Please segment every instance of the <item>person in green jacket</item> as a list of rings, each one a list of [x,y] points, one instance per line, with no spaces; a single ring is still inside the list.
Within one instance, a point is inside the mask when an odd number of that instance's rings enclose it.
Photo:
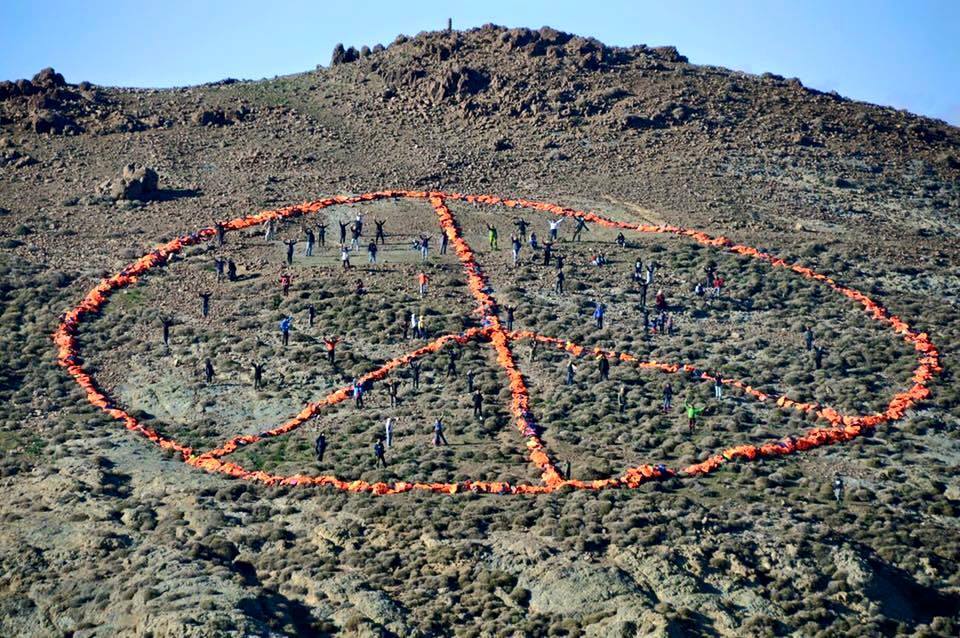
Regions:
[[[685,401],[684,406],[688,420],[688,429],[692,433],[697,417],[704,411],[705,407],[697,407]]]
[[[497,242],[498,238],[498,232],[496,227],[488,223],[487,222],[489,245],[491,250],[498,250]]]

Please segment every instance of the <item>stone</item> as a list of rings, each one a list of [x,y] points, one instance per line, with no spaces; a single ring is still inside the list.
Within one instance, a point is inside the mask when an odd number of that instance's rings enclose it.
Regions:
[[[34,76],[32,80],[32,84],[45,89],[48,89],[65,86],[66,82],[62,74],[58,73],[51,67],[48,67],[43,69]]]
[[[116,178],[106,180],[97,186],[97,193],[115,201],[144,200],[154,197],[158,190],[158,174],[152,169],[137,163],[131,163],[124,167],[120,176]]]

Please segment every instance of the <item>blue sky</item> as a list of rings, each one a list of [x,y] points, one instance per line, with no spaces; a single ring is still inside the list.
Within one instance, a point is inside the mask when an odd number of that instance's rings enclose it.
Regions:
[[[508,26],[551,27],[597,38],[611,45],[674,45],[694,63],[718,65],[754,73],[771,72],[800,79],[807,85],[822,90],[836,90],[847,97],[906,109],[960,125],[960,0],[844,0],[687,2],[682,0],[586,2],[502,0],[476,2],[399,0],[394,2],[338,1],[161,0],[156,2],[0,0],[0,79],[28,78],[43,66],[53,66],[72,82],[87,80],[102,85],[167,87],[200,83],[231,77],[256,79],[307,70],[328,62],[333,45],[387,44],[397,35],[442,28],[451,16],[457,29],[492,22]]]

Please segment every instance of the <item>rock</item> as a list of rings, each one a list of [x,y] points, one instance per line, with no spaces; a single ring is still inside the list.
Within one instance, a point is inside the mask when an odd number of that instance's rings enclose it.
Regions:
[[[79,132],[80,130],[76,123],[71,119],[56,111],[48,110],[41,110],[31,113],[27,122],[27,129],[42,134],[46,133],[55,134],[70,134]]]
[[[225,126],[233,123],[227,117],[223,110],[218,109],[214,110],[205,110],[201,109],[193,113],[191,117],[191,122],[196,125],[201,126]]]
[[[158,190],[158,175],[154,170],[140,164],[132,163],[124,167],[120,177],[106,180],[99,185],[97,189],[99,195],[106,196],[113,200],[146,200],[155,195]]]
[[[448,99],[462,99],[478,93],[488,86],[489,78],[479,71],[468,67],[456,66],[447,69],[439,78],[434,79],[427,92],[435,102],[441,102]]]
[[[352,47],[345,49],[342,43],[338,43],[334,48],[331,60],[331,66],[349,63],[358,60],[360,56],[356,49]]]
[[[359,56],[362,58],[370,57],[368,56],[371,54],[371,50],[368,46],[364,45],[365,46],[362,46],[359,52]]]
[[[51,67],[48,67],[43,69],[33,77],[32,82],[36,86],[48,89],[65,86],[66,82],[62,74],[58,73]]]
[[[33,94],[37,92],[37,89],[33,85],[30,80],[21,79],[14,82],[17,89],[17,95],[28,96]]]

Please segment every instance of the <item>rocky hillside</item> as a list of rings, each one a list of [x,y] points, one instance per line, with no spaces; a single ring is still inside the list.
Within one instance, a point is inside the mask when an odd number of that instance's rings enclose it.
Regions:
[[[800,80],[693,65],[672,47],[616,47],[558,31],[486,27],[399,37],[387,46],[340,46],[313,71],[258,81],[237,80],[166,90],[100,87],[44,69],[32,78],[0,82],[0,486],[0,634],[45,636],[382,635],[866,635],[955,636],[960,628],[960,402],[951,362],[959,352],[960,130],[935,120],[807,89]],[[693,227],[786,256],[867,293],[932,336],[946,363],[932,398],[900,423],[847,446],[829,447],[786,462],[736,463],[701,481],[665,481],[630,491],[560,493],[531,498],[403,495],[381,498],[312,489],[270,488],[205,474],[149,446],[88,406],[69,377],[56,367],[51,335],[61,314],[98,282],[159,242],[220,220],[294,202],[385,188],[435,189],[526,197],[599,211],[615,219]],[[354,374],[403,344],[392,331],[415,299],[401,296],[419,266],[408,243],[436,223],[427,211],[384,203],[370,213],[388,220],[387,266],[360,271],[381,302],[358,301],[331,245],[295,263],[292,298],[273,295],[284,247],[253,232],[227,241],[244,280],[241,286],[218,288],[206,248],[114,300],[82,345],[100,349],[96,373],[144,419],[174,418],[190,441],[283,420],[291,400],[339,378],[320,366],[322,334],[346,334],[344,369]],[[692,283],[710,256],[687,245],[649,240],[624,249],[661,264],[662,281],[677,304],[678,338],[648,345],[639,336],[630,287],[633,258],[599,231],[574,248],[568,227],[559,245],[571,261],[570,297],[560,302],[548,296],[554,274],[532,263],[513,270],[504,250],[481,252],[499,292],[520,308],[517,318],[606,346],[644,348],[644,354],[724,365],[773,388],[790,388],[855,409],[868,409],[908,382],[911,352],[869,328],[850,306],[727,256],[728,300],[700,308],[691,297]],[[631,411],[614,415],[617,386],[595,380],[592,366],[575,392],[557,384],[561,360],[545,359],[525,371],[550,399],[534,405],[578,471],[603,473],[639,447],[698,458],[725,438],[811,425],[732,399],[704,414],[710,429],[690,434],[680,415],[658,413],[660,378],[631,385]],[[480,429],[438,461],[427,446],[404,447],[403,468],[456,475],[466,465],[522,455],[506,437]],[[293,357],[274,344],[277,312],[302,312],[316,303],[322,332],[295,336]],[[456,265],[435,257],[435,285],[455,289],[429,315],[437,326],[459,326]],[[283,447],[241,451],[243,462],[294,468],[312,455],[306,439]],[[405,419],[463,397],[429,371],[429,392],[403,406]],[[358,442],[344,469],[365,459],[371,420],[348,412],[329,421]],[[812,372],[798,333],[808,321],[831,339],[824,371]],[[608,332],[584,335],[584,310],[597,288],[612,300]],[[254,352],[268,360],[265,393],[247,396],[246,360]],[[486,217],[464,204],[460,214],[475,246],[484,246]],[[157,322],[178,316],[173,355],[158,346]],[[199,286],[216,290],[213,320],[195,316]],[[608,275],[590,280],[589,258],[599,250],[613,257]],[[202,362],[219,347],[215,388],[202,384]],[[834,474],[845,476],[848,491],[838,503],[829,487]],[[330,212],[330,238],[351,209]],[[376,333],[358,336],[357,317],[368,317]],[[512,230],[508,210],[499,222],[503,246]],[[302,229],[288,223],[281,238],[302,240]],[[495,396],[498,376],[482,377]]]

